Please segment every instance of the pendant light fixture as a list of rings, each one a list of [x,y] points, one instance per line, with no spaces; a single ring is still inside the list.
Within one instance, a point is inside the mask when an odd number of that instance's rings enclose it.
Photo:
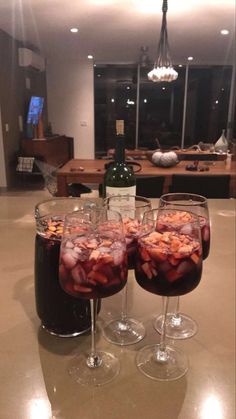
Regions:
[[[154,68],[148,74],[148,79],[154,82],[170,82],[176,80],[179,74],[174,70],[170,56],[169,44],[168,44],[167,21],[167,17],[168,3],[167,5],[168,0],[163,0],[162,11],[162,23],[157,53],[157,58],[154,64]]]

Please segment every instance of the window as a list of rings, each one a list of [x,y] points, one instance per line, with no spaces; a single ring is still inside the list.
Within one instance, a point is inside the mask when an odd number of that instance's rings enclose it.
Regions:
[[[178,68],[178,77],[176,81],[169,83],[153,83],[147,79],[148,68],[140,68],[140,74],[137,65],[106,65],[94,67],[95,103],[95,146],[96,156],[106,155],[108,148],[114,148],[115,142],[115,119],[123,119],[125,124],[126,148],[134,149],[136,145],[140,148],[156,149],[159,143],[163,149],[167,149],[176,146],[181,147],[183,120],[185,77],[186,71],[185,67]],[[215,142],[220,136],[222,129],[227,128],[227,123],[232,67],[213,66],[195,67],[189,66],[186,111],[184,145],[188,146],[201,142]],[[139,87],[139,94],[138,113],[137,112],[137,91]],[[139,78],[139,86],[137,82]]]

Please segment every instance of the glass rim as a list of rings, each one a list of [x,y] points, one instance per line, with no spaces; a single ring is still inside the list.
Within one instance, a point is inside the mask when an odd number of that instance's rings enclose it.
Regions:
[[[40,201],[36,204],[35,203],[35,208],[43,204],[45,204],[49,202],[56,201],[62,201],[64,200],[68,202],[69,200],[73,201],[74,200],[84,200],[89,201],[90,199],[93,200],[98,200],[102,198],[89,198],[91,199],[80,197],[75,197],[69,196],[67,197],[56,197],[48,198],[44,200]]]
[[[186,206],[190,205],[193,206],[197,206],[200,204],[207,204],[208,201],[206,197],[202,195],[192,193],[184,192],[177,192],[175,193],[167,193],[160,196],[159,200],[161,201],[161,200],[165,202],[166,203],[173,203],[173,205],[181,206],[186,205]],[[177,196],[175,197],[187,196],[187,195],[191,197],[196,198],[196,202],[186,203],[186,204],[176,201],[177,202],[167,200],[166,197],[171,196],[169,197]],[[197,199],[198,197],[198,201]]]
[[[65,202],[66,203],[79,201],[77,202],[93,202],[95,203],[100,201],[101,202],[100,206],[101,208],[103,207],[102,203],[102,199],[98,197],[99,198],[89,198],[91,199],[80,197],[52,197],[38,202],[34,207],[34,214],[35,218],[39,220],[44,218],[48,216],[50,213],[51,208],[48,208],[48,212],[42,215],[38,215],[40,214],[40,208],[44,205],[46,205],[52,203],[52,202],[59,203]],[[65,217],[68,213],[75,211],[77,211],[72,209],[72,211],[64,212],[62,209],[62,213]]]
[[[112,195],[108,197],[104,198],[104,204],[107,204],[109,200],[109,199],[116,198],[123,198],[127,197],[131,198],[135,198],[135,201],[138,200],[136,201],[140,200],[140,202],[143,202],[143,206],[151,204],[151,200],[150,199],[143,196],[127,194],[123,194],[125,195]],[[142,205],[139,206],[142,207]]]

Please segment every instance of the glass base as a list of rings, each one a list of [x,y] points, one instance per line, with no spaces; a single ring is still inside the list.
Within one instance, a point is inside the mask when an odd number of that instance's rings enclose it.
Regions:
[[[64,333],[62,332],[57,332],[53,330],[52,330],[46,326],[42,324],[41,323],[41,328],[51,335],[54,336],[58,337],[67,338],[76,337],[86,333],[90,331],[92,329],[89,327],[81,331],[75,332]]]
[[[142,323],[132,318],[128,318],[125,320],[117,319],[113,320],[106,325],[103,329],[103,334],[106,340],[107,340],[111,343],[122,346],[134,344],[142,340],[146,333],[144,326]]]
[[[190,317],[180,312],[178,317],[174,317],[174,313],[168,313],[166,321],[166,337],[174,339],[185,339],[193,337],[198,331],[198,326],[196,322]],[[160,315],[153,320],[153,325],[160,335],[161,333],[163,321],[163,315]]]
[[[188,369],[188,362],[187,358],[183,352],[178,349],[168,346],[166,348],[166,353],[160,352],[160,344],[155,344],[146,346],[140,350],[137,354],[136,359],[136,363],[139,370],[145,375],[150,378],[154,380],[165,381],[169,381],[176,380],[182,377],[187,373]]]
[[[89,386],[100,386],[110,382],[119,374],[120,369],[120,365],[119,361],[113,354],[106,352],[101,352],[97,352],[97,353],[101,361],[98,366],[93,367],[89,367],[87,363],[88,359],[87,354],[81,354],[72,361],[68,371],[70,376],[78,383],[82,385]]]

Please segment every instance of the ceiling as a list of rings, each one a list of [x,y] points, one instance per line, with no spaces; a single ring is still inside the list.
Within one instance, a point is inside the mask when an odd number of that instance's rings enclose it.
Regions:
[[[88,54],[93,54],[96,63],[131,63],[139,61],[141,46],[147,46],[149,58],[154,61],[160,31],[162,0],[35,0],[0,0],[0,28],[10,34],[15,38],[38,47],[45,57],[62,56],[74,56],[87,57]],[[235,61],[235,0],[169,0],[167,17],[169,42],[171,51],[171,56],[174,64],[184,64],[188,56],[194,56],[193,64],[229,64]],[[225,36],[220,34],[220,29],[229,29],[229,35]],[[79,27],[78,33],[73,34],[68,30],[72,27]]]

